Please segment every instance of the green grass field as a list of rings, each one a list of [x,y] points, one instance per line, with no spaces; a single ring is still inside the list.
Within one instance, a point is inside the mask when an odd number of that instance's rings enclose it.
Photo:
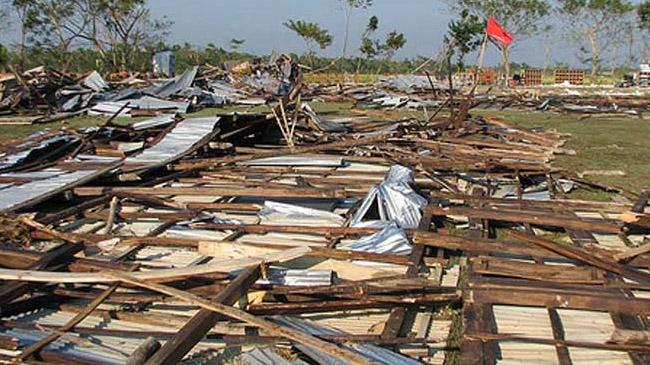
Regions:
[[[472,114],[500,117],[517,126],[528,128],[543,128],[569,134],[565,148],[576,150],[576,155],[558,155],[553,166],[576,172],[588,170],[620,170],[625,172],[627,176],[589,176],[589,180],[620,187],[634,193],[638,193],[650,186],[650,144],[648,140],[650,133],[650,121],[632,118],[591,118],[582,120],[576,116],[528,111],[473,110]],[[423,111],[385,111],[373,110],[365,112],[352,110],[351,103],[312,103],[315,110],[322,115],[341,116],[364,116],[376,120],[402,120],[410,118],[423,118]],[[0,126],[0,142],[22,138],[34,132],[45,129],[77,128],[103,124],[107,118],[81,117],[60,122],[43,125],[11,126]],[[206,116],[235,111],[264,112],[268,111],[268,106],[250,108],[232,107],[213,109],[205,109],[189,116]],[[118,118],[115,123],[124,124],[131,123],[142,118]]]

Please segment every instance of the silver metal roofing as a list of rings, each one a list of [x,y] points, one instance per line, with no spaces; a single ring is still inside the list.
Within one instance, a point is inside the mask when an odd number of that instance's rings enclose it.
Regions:
[[[132,124],[132,128],[138,131],[161,126],[167,125],[173,123],[175,120],[175,114],[162,114],[164,115],[157,116],[143,121],[137,122]]]
[[[256,348],[243,354],[241,358],[246,364],[255,365],[306,365],[308,364],[298,359],[293,361],[290,361],[277,354],[272,347],[267,347],[265,348]]]
[[[171,80],[166,81],[147,90],[146,93],[159,97],[166,98],[181,92],[185,89],[191,86],[195,79],[198,71],[198,66],[195,66],[184,73]]]
[[[44,195],[66,187],[92,175],[98,172],[96,170],[78,170],[80,171],[67,172],[55,175],[49,178],[35,181],[20,185],[15,185],[11,187],[3,189],[2,194],[0,194],[0,211],[10,209],[22,203],[26,202]]]
[[[393,165],[384,180],[380,185],[371,187],[360,208],[354,217],[351,222],[352,226],[358,225],[364,221],[367,221],[366,217],[373,206],[377,206],[380,221],[393,221],[403,228],[417,228],[422,216],[422,211],[427,204],[427,200],[415,192],[410,185],[413,181],[413,172],[409,169],[403,166],[397,165]]]
[[[350,344],[343,346],[362,355],[379,364],[392,365],[420,365],[420,362],[389,350],[375,345],[359,344]],[[310,321],[286,316],[271,317],[273,321],[281,325],[317,336],[332,335],[345,335],[345,332],[329,327],[318,325]],[[333,357],[314,348],[300,344],[296,344],[296,347],[320,364],[327,365],[345,365],[349,363]]]
[[[196,118],[183,120],[176,125],[174,129],[170,132],[159,142],[155,145],[147,149],[137,156],[133,156],[125,159],[125,164],[138,164],[161,163],[174,158],[179,155],[187,151],[203,138],[210,134],[221,119],[217,117],[208,117],[206,118]]]
[[[412,247],[407,235],[405,231],[397,226],[395,223],[391,222],[382,230],[372,235],[364,237],[350,244],[339,246],[343,248],[355,251],[360,251],[383,254],[407,255],[411,253]]]

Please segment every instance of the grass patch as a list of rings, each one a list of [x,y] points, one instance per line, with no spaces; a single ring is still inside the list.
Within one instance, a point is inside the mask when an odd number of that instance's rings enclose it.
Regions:
[[[556,156],[553,166],[576,172],[588,170],[623,170],[627,176],[589,176],[588,180],[620,187],[636,194],[649,187],[650,175],[650,144],[646,141],[650,133],[650,121],[630,118],[593,118],[580,120],[578,116],[530,111],[504,110],[475,110],[472,114],[500,117],[514,125],[529,128],[542,128],[570,134],[565,147],[577,151],[577,156],[563,155]],[[352,109],[354,104],[345,102],[311,102],[312,106],[319,114],[330,117],[367,116],[370,120],[383,121],[397,121],[413,118],[421,119],[425,116],[422,110],[364,110]],[[84,116],[60,122],[43,125],[8,125],[0,126],[0,141],[4,141],[23,138],[34,132],[47,129],[54,130],[65,128],[78,128],[102,125],[109,117],[90,117]],[[232,112],[246,112],[265,113],[270,112],[269,106],[230,106],[222,108],[209,108],[187,115],[191,117],[203,117]],[[604,193],[584,190],[570,197],[577,199],[609,200],[609,196]],[[128,124],[145,118],[117,118],[115,122],[119,124]]]
[[[629,118],[592,118],[581,120],[577,116],[529,111],[508,111],[480,110],[473,113],[482,115],[500,117],[514,125],[529,128],[541,127],[547,130],[556,130],[561,133],[569,133],[565,147],[576,151],[576,156],[564,155],[557,155],[553,166],[576,172],[580,172],[588,170],[623,170],[627,176],[588,176],[590,181],[616,186],[630,191],[637,194],[650,186],[650,163],[650,143],[646,140],[650,134],[650,121],[641,119]],[[598,201],[606,198],[600,193],[585,193],[588,198],[596,196]]]

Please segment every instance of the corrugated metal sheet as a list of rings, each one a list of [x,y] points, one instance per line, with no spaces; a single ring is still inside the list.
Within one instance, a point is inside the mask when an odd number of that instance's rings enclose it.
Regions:
[[[119,116],[129,116],[132,109],[145,110],[166,110],[171,112],[186,113],[190,105],[188,102],[181,102],[169,101],[149,96],[144,96],[136,99],[130,99],[118,101],[107,101],[99,103],[94,106],[89,110],[88,114],[96,116],[112,116],[115,114],[126,105],[130,105],[123,109]]]
[[[4,189],[2,194],[0,194],[0,211],[10,209],[20,204],[65,187],[96,173],[96,170],[79,170],[65,173],[54,176],[50,178],[31,182],[21,185],[17,185]]]
[[[22,146],[18,146],[17,148],[26,148],[26,149],[13,154],[4,155],[0,155],[0,170],[10,168],[29,160],[34,155],[45,152],[47,150],[57,148],[67,143],[75,142],[79,139],[73,135],[59,134],[43,140],[34,145],[29,144],[29,143]]]
[[[146,89],[146,93],[157,96],[157,97],[166,98],[181,92],[185,89],[190,87],[194,81],[196,77],[199,68],[195,66],[184,73],[171,80],[166,81],[147,90]]]
[[[270,267],[267,278],[258,280],[256,284],[269,285],[267,284],[294,286],[315,286],[332,285],[335,274],[332,270],[302,270],[288,269],[280,267]]]
[[[253,365],[306,365],[308,364],[300,360],[290,361],[277,354],[270,346],[265,348],[256,348],[253,350],[245,353],[241,356],[241,360],[248,364]]]
[[[175,128],[164,137],[160,142],[136,156],[125,159],[125,164],[136,164],[161,163],[173,158],[187,151],[198,142],[212,132],[221,118],[208,117],[206,118],[199,118],[187,119],[177,124]]]
[[[132,124],[132,128],[137,131],[144,130],[149,128],[158,127],[170,124],[175,121],[175,114],[166,114],[158,116],[143,121],[137,122]]]
[[[361,354],[371,360],[379,364],[392,365],[420,365],[421,363],[415,360],[378,346],[363,344],[352,344],[343,346]],[[281,325],[317,336],[328,335],[344,335],[345,333],[332,328],[317,325],[309,321],[283,316],[272,317],[273,321]],[[327,365],[331,364],[336,365],[341,365],[348,364],[347,362],[337,359],[318,350],[301,344],[295,344],[299,349],[309,355],[309,357],[315,360],[320,364]]]

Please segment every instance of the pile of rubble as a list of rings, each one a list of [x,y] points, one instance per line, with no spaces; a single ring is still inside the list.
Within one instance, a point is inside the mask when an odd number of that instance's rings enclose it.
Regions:
[[[502,120],[468,116],[469,104],[449,117],[435,117],[428,121],[372,122],[362,119],[326,120],[300,100],[301,83],[294,83],[268,114],[228,114],[202,118],[185,118],[171,113],[122,127],[111,123],[80,131],[41,133],[2,149],[0,184],[0,210],[30,235],[21,245],[3,245],[0,251],[0,357],[5,361],[93,364],[245,363],[250,364],[327,364],[560,363],[648,363],[648,334],[650,245],[643,242],[650,229],[650,217],[644,213],[649,194],[607,203],[566,198],[571,189],[614,189],[586,182],[550,166],[554,155],[565,152],[560,134],[514,128]],[[166,86],[176,90],[182,78]]]
[[[267,64],[245,62],[228,71],[208,66],[194,67],[171,79],[143,79],[127,75],[110,84],[96,71],[86,75],[71,75],[41,67],[21,73],[4,74],[0,81],[0,124],[25,124],[54,122],[82,114],[94,116],[113,115],[119,112],[119,116],[155,116],[167,113],[177,113],[184,114],[201,108],[235,104],[252,105],[264,104],[276,97],[285,95],[296,82],[298,67],[289,57],[283,55]]]
[[[644,113],[650,111],[650,89],[622,89],[594,86],[570,86],[556,85],[532,88],[522,87],[503,89],[480,87],[473,94],[471,98],[474,107],[484,109],[508,109],[531,110],[588,115],[609,115],[643,117]],[[309,94],[312,98],[328,101],[340,101],[353,102],[357,108],[380,109],[424,109],[433,110],[451,105],[457,108],[469,100],[467,96],[475,86],[471,83],[454,84],[454,94],[451,98],[449,84],[426,75],[395,75],[381,80],[375,85],[342,84],[332,85],[324,85],[316,84],[310,85]]]

